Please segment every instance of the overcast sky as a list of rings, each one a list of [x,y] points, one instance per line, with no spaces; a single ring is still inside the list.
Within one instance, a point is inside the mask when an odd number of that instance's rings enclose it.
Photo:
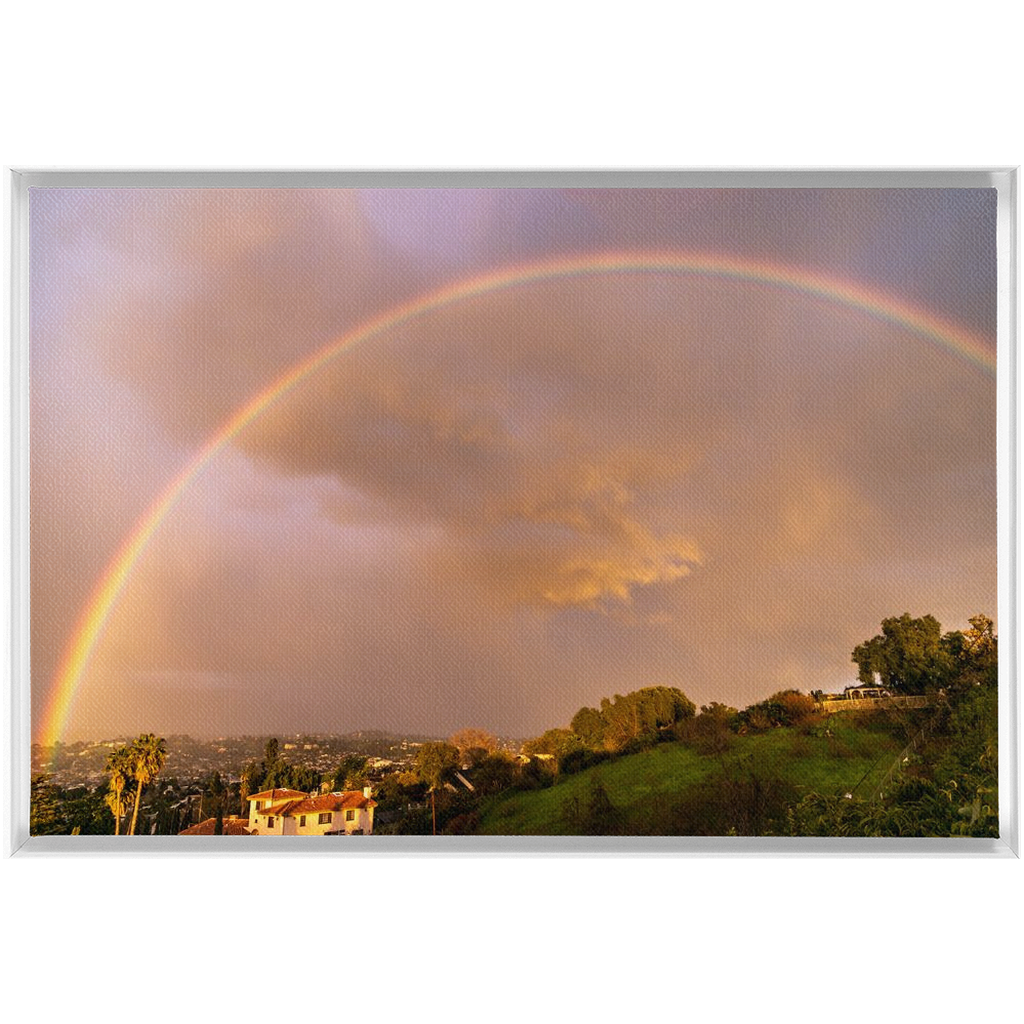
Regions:
[[[838,689],[854,680],[850,651],[892,613],[933,614],[950,629],[979,611],[996,617],[995,381],[972,361],[865,312],[763,283],[676,274],[620,273],[540,282],[454,303],[344,353],[244,429],[185,493],[136,566],[86,671],[66,739],[148,731],[210,735],[380,728],[443,735],[468,725],[520,737],[566,723],[580,706],[647,685],[677,685],[699,704],[715,700],[742,707],[784,687]],[[31,194],[32,678],[35,727],[75,623],[100,575],[153,501],[229,416],[293,365],[360,323],[432,288],[523,261],[631,249],[677,249],[781,264],[877,289],[995,343],[995,192],[980,190],[46,190]]]

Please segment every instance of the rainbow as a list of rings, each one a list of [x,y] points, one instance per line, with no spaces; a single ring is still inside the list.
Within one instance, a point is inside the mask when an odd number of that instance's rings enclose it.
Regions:
[[[995,351],[986,341],[917,307],[861,285],[786,266],[709,254],[672,251],[664,252],[615,252],[513,266],[449,284],[391,309],[368,320],[285,372],[231,416],[209,439],[151,505],[103,573],[74,628],[55,677],[39,730],[40,743],[51,745],[63,735],[89,661],[133,569],[160,526],[189,487],[223,448],[267,409],[348,348],[382,335],[401,325],[456,303],[534,282],[626,272],[674,273],[759,283],[844,305],[904,328],[968,361],[986,374],[995,377]]]

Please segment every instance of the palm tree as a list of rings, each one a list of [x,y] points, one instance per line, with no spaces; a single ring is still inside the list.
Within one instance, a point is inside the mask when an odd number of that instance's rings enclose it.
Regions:
[[[110,774],[109,791],[104,799],[115,818],[115,835],[119,835],[122,818],[125,812],[124,803],[124,791],[129,781],[132,777],[132,761],[130,748],[126,746],[120,748],[109,755],[106,765],[106,771]]]
[[[134,835],[140,806],[142,789],[156,778],[163,766],[166,756],[165,742],[163,738],[158,738],[153,734],[143,734],[132,745],[129,752],[131,758],[132,774],[138,786],[128,835]]]
[[[432,834],[436,835],[436,790],[443,784],[446,774],[456,768],[459,763],[459,752],[457,747],[445,742],[429,742],[423,744],[417,753],[416,770],[420,780],[428,785],[431,796],[432,822]]]

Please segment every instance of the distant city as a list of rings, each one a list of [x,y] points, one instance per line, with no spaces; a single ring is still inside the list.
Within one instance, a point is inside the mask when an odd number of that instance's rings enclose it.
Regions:
[[[369,778],[379,778],[392,772],[412,770],[417,752],[422,744],[438,738],[418,735],[397,735],[376,731],[361,730],[345,734],[316,734],[304,733],[278,737],[282,756],[290,763],[319,773],[330,774],[346,756],[367,757],[366,773]],[[167,757],[161,776],[186,784],[206,779],[218,773],[225,784],[239,783],[244,764],[262,759],[269,736],[219,737],[207,740],[181,735],[166,736]],[[58,744],[50,748],[34,743],[31,749],[31,769],[33,777],[44,772],[57,785],[65,789],[80,787],[94,788],[107,782],[106,762],[111,752],[129,742],[130,736]],[[499,749],[517,751],[521,745],[520,739],[499,739]]]

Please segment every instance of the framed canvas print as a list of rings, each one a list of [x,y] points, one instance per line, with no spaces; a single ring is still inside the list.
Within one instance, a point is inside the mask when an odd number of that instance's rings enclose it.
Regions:
[[[13,511],[12,850],[215,853],[571,852],[1012,854],[1019,851],[1011,532],[1015,171],[546,173],[12,172]]]

